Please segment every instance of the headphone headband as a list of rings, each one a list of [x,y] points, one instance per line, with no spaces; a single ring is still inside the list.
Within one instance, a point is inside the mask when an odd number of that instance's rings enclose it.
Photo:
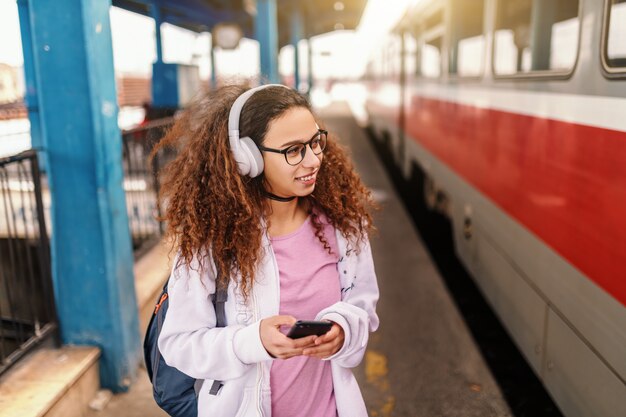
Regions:
[[[248,175],[251,177],[257,177],[263,170],[263,160],[260,152],[250,137],[239,138],[239,123],[242,109],[249,98],[258,91],[270,87],[277,87],[290,88],[281,84],[267,84],[252,88],[244,92],[237,98],[231,107],[229,114],[228,127],[229,141],[232,152],[238,165],[238,169],[241,175]]]

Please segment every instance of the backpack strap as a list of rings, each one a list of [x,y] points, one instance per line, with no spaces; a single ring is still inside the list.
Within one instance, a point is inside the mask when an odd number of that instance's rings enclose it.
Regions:
[[[213,298],[213,303],[215,308],[216,316],[217,320],[216,327],[225,327],[226,325],[225,304],[228,298],[228,288],[227,284],[225,289],[223,286],[219,285],[219,272],[218,270],[216,281],[216,293]],[[222,381],[215,380],[213,383],[209,392],[210,395],[217,395],[222,387],[223,385]]]
[[[216,313],[217,322],[216,327],[225,327],[226,325],[225,304],[227,300],[228,296],[227,289],[225,289],[220,286],[219,285],[216,291],[216,295],[214,300],[214,304]]]

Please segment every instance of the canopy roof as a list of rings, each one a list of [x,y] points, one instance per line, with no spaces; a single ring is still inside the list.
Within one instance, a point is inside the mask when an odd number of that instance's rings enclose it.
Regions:
[[[243,31],[245,37],[254,38],[254,19],[256,0],[112,0],[113,5],[142,15],[151,16],[151,4],[158,4],[162,21],[196,32],[210,31],[218,23],[237,23]],[[303,24],[301,38],[308,38],[338,29],[355,29],[359,23],[367,0],[277,0],[279,48],[291,42],[291,18],[293,11],[298,8],[301,10]]]

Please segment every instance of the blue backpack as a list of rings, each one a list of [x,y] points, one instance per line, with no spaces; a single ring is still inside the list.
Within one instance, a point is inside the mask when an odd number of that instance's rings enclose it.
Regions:
[[[157,302],[155,309],[147,328],[143,346],[146,369],[153,386],[153,395],[158,405],[172,417],[197,417],[197,399],[194,386],[197,380],[172,367],[167,365],[158,348],[158,340],[168,307],[168,295],[167,291],[168,279]],[[224,306],[227,299],[227,290],[219,287],[213,297],[217,320],[217,327],[225,327],[226,323]],[[223,385],[222,381],[214,381],[210,391],[210,395],[217,395]]]

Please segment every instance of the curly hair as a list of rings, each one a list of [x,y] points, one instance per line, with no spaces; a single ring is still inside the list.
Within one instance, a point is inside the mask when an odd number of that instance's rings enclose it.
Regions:
[[[160,194],[161,206],[165,208],[161,221],[167,222],[166,237],[174,242],[173,248],[179,251],[178,265],[183,264],[190,268],[195,264],[202,270],[206,268],[204,255],[209,254],[220,274],[218,285],[224,286],[239,273],[241,277],[237,283],[246,298],[253,286],[256,267],[261,259],[263,235],[266,231],[270,206],[264,194],[264,175],[253,178],[239,175],[236,163],[230,150],[228,134],[228,120],[230,108],[238,96],[249,88],[245,85],[228,85],[216,90],[202,93],[182,114],[153,150],[152,157],[162,149],[172,147],[178,151],[176,157],[159,173],[161,181]],[[330,247],[323,234],[322,216],[348,240],[350,248],[356,250],[373,229],[371,212],[375,207],[371,194],[356,174],[345,150],[330,134],[315,189],[312,194],[300,199],[311,216],[316,235],[324,247],[330,252]],[[291,108],[304,107],[313,113],[308,100],[295,90],[281,87],[270,87],[258,91],[248,99],[242,110],[240,121],[241,136],[249,136],[258,144],[262,144],[270,123]]]

